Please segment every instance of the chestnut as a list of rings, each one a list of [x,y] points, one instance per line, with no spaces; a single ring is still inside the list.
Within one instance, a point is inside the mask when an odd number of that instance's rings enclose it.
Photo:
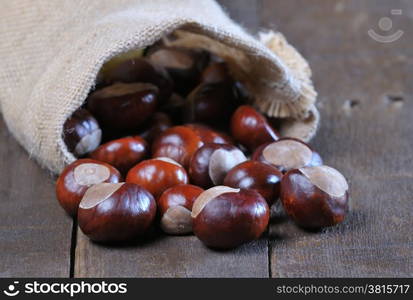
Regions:
[[[231,133],[234,138],[240,143],[252,152],[259,146],[265,143],[276,141],[279,139],[279,134],[270,126],[265,117],[249,105],[244,105],[239,107],[234,113],[231,119]]]
[[[102,136],[102,132],[97,121],[86,109],[80,108],[74,112],[70,118],[66,120],[64,124],[63,133],[63,138],[68,150],[78,157],[82,156],[96,149],[99,145],[101,141]]]
[[[183,110],[186,100],[181,96],[175,93],[173,93],[169,99],[165,101],[164,102],[160,108],[161,111],[167,113],[174,123],[178,124],[182,124],[184,120]]]
[[[145,122],[156,110],[158,101],[158,88],[152,84],[144,83],[133,83],[129,84],[121,83],[117,83],[96,91],[91,94],[87,100],[87,105],[89,110],[98,120],[102,127],[120,130],[130,130],[135,129]]]
[[[136,136],[132,137],[126,137],[114,140],[106,143],[102,145],[90,154],[90,158],[100,161],[105,162],[113,166],[119,170],[122,174],[126,174],[131,168],[139,162],[144,159],[148,152],[148,146],[146,141],[140,137]]]
[[[227,172],[237,165],[247,160],[243,152],[233,145],[223,144],[206,144],[196,151],[191,160],[189,166],[189,175],[192,183],[204,188],[208,188],[214,185],[222,184]]]
[[[157,200],[163,192],[170,187],[180,184],[184,184],[188,183],[188,177],[184,168],[174,160],[164,157],[151,159],[142,161],[132,168],[128,173],[125,181],[137,184],[147,189]]]
[[[234,84],[235,91],[236,93],[236,97],[239,98],[242,103],[250,103],[253,101],[253,97],[249,90],[247,88],[243,83],[239,81],[235,81]]]
[[[196,186],[188,184],[180,184],[167,189],[162,194],[158,201],[158,206],[161,217],[161,221],[160,224],[163,231],[167,233],[177,235],[192,233],[192,221],[191,214],[193,203],[195,200],[204,190]]]
[[[121,181],[121,175],[118,170],[106,163],[90,159],[79,159],[66,167],[57,179],[56,186],[56,195],[59,202],[69,215],[76,216],[79,204],[87,189],[91,186],[102,182],[111,183],[117,183]]]
[[[108,61],[104,63],[99,72],[97,76],[96,83],[97,87],[99,88],[105,85],[104,79],[110,76],[110,72],[116,67],[120,64],[126,61],[133,59],[137,59],[143,56],[144,52],[144,49],[133,49],[131,50],[123,53],[113,57]]]
[[[159,88],[159,95],[161,102],[166,100],[171,96],[173,89],[173,82],[166,70],[160,66],[152,64],[149,60],[145,58],[136,57],[124,61],[118,64],[106,72],[103,77],[104,84],[109,85],[119,82],[128,83],[150,83]]]
[[[266,201],[259,193],[253,190],[239,189],[235,189],[224,186],[217,186],[202,192],[194,202],[191,215],[193,219],[193,229],[194,233],[206,246],[214,248],[225,249],[233,248],[259,238],[266,229],[269,221],[270,211]]]
[[[186,124],[183,126],[185,126],[195,131],[195,132],[201,139],[203,143],[209,143],[228,144],[233,144],[233,141],[227,134],[214,130],[209,127],[205,125],[199,124]]]
[[[209,62],[209,53],[203,50],[179,47],[162,47],[162,46],[147,54],[149,59],[153,64],[161,66],[169,73],[174,83],[174,88],[180,95],[185,95],[193,89],[196,85],[198,83],[201,72]]]
[[[162,112],[157,112],[152,115],[152,116],[149,121],[149,123],[144,131],[139,134],[140,136],[141,137],[150,143],[158,136],[172,126],[172,122],[169,116],[166,114]]]
[[[184,126],[176,126],[168,129],[161,134],[154,142],[152,146],[152,153],[153,157],[168,157],[176,161],[182,165],[186,168],[188,167],[190,159],[197,149],[201,147],[203,143],[199,135],[195,131],[188,127]]]
[[[256,161],[245,161],[231,169],[227,174],[223,182],[224,185],[229,187],[255,190],[262,195],[270,207],[279,198],[280,190],[280,183],[283,175],[276,167]]]
[[[83,233],[92,240],[98,242],[123,242],[132,240],[145,234],[153,223],[156,215],[156,203],[152,195],[146,190],[138,185],[130,183],[100,183],[89,188],[86,192],[79,205],[78,216],[78,224]]]
[[[335,169],[328,166],[322,165],[323,166],[304,167],[287,172],[284,176],[281,182],[281,194],[280,199],[287,214],[299,225],[306,228],[316,229],[335,225],[343,221],[348,210],[348,183],[342,174]]]
[[[229,72],[228,65],[224,62],[215,62],[217,63],[212,63],[206,68],[204,70],[201,75],[201,80],[199,80],[203,83],[215,83],[228,81],[232,81],[232,79]]]
[[[290,170],[306,166],[316,166],[324,164],[319,154],[311,149],[309,145],[300,140],[293,138],[284,138],[272,143],[262,145],[256,149],[256,150],[253,154],[252,159],[273,165],[274,166],[284,173]]]
[[[218,83],[202,83],[189,94],[185,103],[184,112],[184,117],[186,122],[196,122],[208,124],[217,127],[221,127],[225,125],[238,105],[241,104],[240,100],[237,95],[236,89],[233,83],[225,82],[220,82]]]

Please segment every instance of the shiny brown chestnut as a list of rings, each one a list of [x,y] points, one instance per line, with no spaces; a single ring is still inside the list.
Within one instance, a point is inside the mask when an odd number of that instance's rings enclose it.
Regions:
[[[156,203],[152,195],[146,190],[138,185],[130,183],[101,183],[91,187],[86,192],[80,203],[78,213],[78,224],[83,233],[92,240],[98,242],[124,242],[133,240],[145,234],[153,223],[156,215]]]
[[[159,110],[167,114],[168,114],[172,121],[177,124],[182,124],[184,120],[184,112],[183,110],[186,100],[181,96],[176,93],[173,93],[170,98],[163,102]]]
[[[137,59],[143,56],[144,52],[144,49],[133,49],[128,51],[111,58],[110,60],[104,63],[99,72],[97,76],[96,83],[97,87],[99,88],[105,85],[105,78],[107,78],[110,74],[114,68],[116,68],[119,64],[123,63],[128,60]]]
[[[150,143],[158,136],[169,128],[172,127],[173,123],[168,115],[162,112],[155,112],[151,117],[148,124],[147,123],[147,128],[142,132],[138,135]]]
[[[117,83],[94,92],[88,97],[87,104],[89,110],[98,120],[102,127],[111,129],[122,130],[132,130],[137,128],[147,120],[156,110],[158,102],[158,88],[152,84],[144,83],[133,83],[129,84],[121,83]]]
[[[132,167],[145,158],[148,153],[148,144],[143,138],[136,136],[132,137],[126,137],[110,141],[100,146],[94,151],[90,154],[90,158],[100,161],[105,162],[113,166],[117,169],[123,174],[126,174]]]
[[[179,235],[184,234],[188,234],[192,232],[192,222],[191,213],[193,204],[195,200],[204,190],[196,186],[188,184],[181,184],[172,187],[164,191],[158,201],[158,206],[161,217],[161,221],[160,224],[163,231],[169,234]]]
[[[253,154],[252,159],[273,165],[274,166],[284,173],[292,169],[295,169],[306,166],[316,166],[324,164],[319,154],[310,148],[310,146],[302,141],[294,138],[284,138],[272,143],[262,145],[256,149],[256,150]]]
[[[215,62],[217,63],[212,63],[207,67],[204,70],[201,75],[201,80],[199,80],[203,83],[213,83],[224,82],[228,82],[232,81],[227,63],[223,62]]]
[[[182,165],[186,168],[188,167],[190,159],[197,149],[203,145],[201,138],[195,131],[188,127],[184,126],[176,126],[170,128],[165,131],[157,138],[155,140],[152,146],[152,153],[153,157],[168,157],[176,161]]]
[[[267,227],[270,215],[270,211],[266,201],[260,194],[253,190],[235,189],[224,186],[217,186],[203,192],[194,202],[191,215],[193,219],[193,230],[196,236],[207,246],[213,248],[226,249],[233,248],[259,238]]]
[[[240,143],[247,148],[252,152],[259,146],[265,143],[276,141],[279,139],[279,135],[269,124],[264,116],[257,111],[253,107],[246,105],[244,105],[239,107],[234,113],[231,119],[231,133],[234,138]]]
[[[248,189],[253,189],[262,195],[266,200],[270,207],[274,202],[278,200],[280,193],[280,183],[283,175],[276,167],[256,161],[245,161],[231,169],[227,174],[223,182],[224,185],[235,188]]]
[[[148,58],[153,64],[161,66],[169,73],[174,83],[174,88],[180,95],[185,95],[195,87],[199,80],[201,72],[209,62],[209,54],[205,50],[180,47],[168,47],[162,46],[148,53]]]
[[[303,227],[315,229],[335,225],[343,221],[348,210],[348,183],[342,174],[333,168],[323,165],[324,166],[304,167],[287,172],[284,176],[281,182],[281,200],[286,213],[298,224]]]
[[[208,188],[214,185],[222,184],[227,172],[237,165],[247,160],[243,152],[233,145],[223,144],[206,144],[196,151],[191,160],[189,166],[189,175],[192,183],[204,188]]]
[[[139,163],[129,171],[126,178],[126,182],[137,184],[147,189],[157,200],[163,192],[170,187],[180,184],[184,184],[188,183],[188,177],[184,168],[177,162],[169,158],[162,157],[146,160]]]
[[[59,202],[69,215],[76,216],[79,204],[87,189],[91,186],[102,182],[111,183],[117,183],[122,180],[121,175],[118,170],[117,170],[109,164],[91,159],[80,159],[67,166],[59,176],[56,183],[56,195]]]
[[[105,85],[110,85],[118,82],[129,83],[150,83],[158,87],[159,91],[159,95],[161,102],[166,100],[171,96],[173,89],[173,82],[166,70],[160,66],[155,65],[145,58],[136,57],[124,61],[116,65],[104,74],[102,79]]]
[[[211,128],[205,125],[192,123],[193,124],[187,124],[183,125],[185,126],[195,131],[195,132],[201,139],[204,144],[209,143],[228,144],[233,144],[233,140],[226,134],[219,131],[214,130]]]
[[[82,156],[96,149],[99,145],[101,141],[102,136],[102,132],[97,121],[86,109],[80,108],[74,112],[70,118],[66,120],[64,124],[63,133],[63,138],[68,150],[78,157]]]
[[[240,102],[245,103],[251,103],[253,100],[253,96],[245,85],[245,84],[239,81],[235,81],[234,84],[236,95],[237,98],[240,99]]]
[[[208,124],[214,126],[223,126],[231,117],[237,106],[241,104],[237,91],[233,83],[223,82],[217,83],[202,83],[189,94],[184,108],[184,117],[186,122],[196,122]]]

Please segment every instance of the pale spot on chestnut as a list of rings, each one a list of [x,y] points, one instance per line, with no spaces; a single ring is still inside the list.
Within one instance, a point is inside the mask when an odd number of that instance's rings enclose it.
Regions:
[[[101,183],[93,186],[87,190],[81,201],[79,205],[80,208],[85,209],[89,209],[94,207],[107,199],[120,188],[125,184],[123,183]]]
[[[174,160],[170,158],[166,157],[157,157],[152,159],[157,160],[158,160],[170,163],[180,167],[181,167],[183,166]]]
[[[96,129],[88,135],[87,135],[80,139],[79,143],[76,145],[74,153],[78,155],[83,155],[93,151],[94,150],[98,147],[101,141],[102,136],[102,132],[100,129]]]
[[[193,205],[192,212],[191,214],[192,218],[196,218],[197,216],[202,210],[208,202],[214,199],[220,195],[224,193],[237,193],[241,190],[225,186],[215,186],[201,193],[195,201]]]
[[[238,149],[229,150],[223,149],[216,149],[212,154],[210,158],[209,167],[209,174],[211,179],[214,184],[222,184],[225,177],[229,170],[230,170],[235,166],[247,160],[243,152]]]
[[[160,225],[163,231],[167,233],[172,234],[178,235],[190,233],[192,232],[192,226],[191,211],[180,205],[176,205],[178,206],[173,206],[168,209],[162,217]]]
[[[312,157],[313,153],[311,149],[304,144],[293,140],[281,140],[270,144],[264,148],[263,152],[263,156],[266,161],[274,165],[279,166],[283,166],[287,170],[303,166],[305,166],[311,162]]]
[[[86,164],[81,164],[77,166],[74,170],[74,178],[76,182],[80,185],[89,186],[102,182],[106,180],[110,177],[110,169],[105,166],[99,164],[89,163],[84,163]]]
[[[344,176],[340,172],[333,168],[328,166],[323,165],[323,166],[308,167],[304,167],[299,169],[310,181],[312,183],[321,190],[330,195],[336,197],[342,197],[348,191],[349,187],[347,182]]]

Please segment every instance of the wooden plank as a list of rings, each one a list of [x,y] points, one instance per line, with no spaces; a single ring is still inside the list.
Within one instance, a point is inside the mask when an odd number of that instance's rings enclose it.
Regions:
[[[70,267],[70,255],[72,222],[64,213],[57,203],[54,192],[54,179],[44,170],[39,167],[17,143],[8,131],[2,119],[0,118],[0,201],[1,205],[0,214],[0,277],[69,277]]]
[[[107,247],[92,243],[79,230],[78,235],[76,252],[75,277],[268,277],[268,263],[267,240],[263,239],[243,246],[233,251],[214,251],[203,246],[195,236],[184,236],[180,237],[161,235],[143,244],[126,247]]]
[[[312,145],[322,154],[326,163],[340,169],[350,180],[352,209],[346,221],[337,227],[324,230],[320,233],[309,233],[297,228],[280,213],[276,213],[270,230],[271,272],[273,277],[312,277],[413,276],[413,240],[412,235],[413,217],[412,184],[413,172],[411,168],[413,159],[413,88],[411,84],[413,69],[412,37],[405,34],[400,40],[389,44],[377,43],[366,34],[371,27],[380,33],[377,23],[381,17],[390,15],[391,9],[402,9],[403,16],[393,16],[393,31],[411,29],[413,7],[405,1],[331,1],[315,0],[309,5],[303,0],[277,2],[279,1],[264,1],[262,13],[262,24],[274,26],[284,33],[310,60],[319,94],[319,106],[322,117],[322,125]]]
[[[122,277],[126,276],[145,277],[268,277],[269,270],[267,240],[263,239],[244,246],[234,251],[220,252],[213,251],[203,246],[194,236],[176,237],[162,235],[142,245],[118,248],[114,247],[110,248],[93,244],[79,231],[77,241],[75,261],[75,277]],[[227,8],[231,16],[250,28],[257,27],[257,21],[256,14],[258,1],[242,1],[235,3],[228,1],[221,1]]]

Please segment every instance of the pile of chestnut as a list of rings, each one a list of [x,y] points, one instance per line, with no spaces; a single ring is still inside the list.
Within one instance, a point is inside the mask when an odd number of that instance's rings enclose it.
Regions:
[[[268,226],[271,206],[280,199],[286,213],[300,226],[307,228],[321,228],[342,222],[348,209],[348,185],[346,179],[336,170],[323,164],[320,155],[304,142],[294,138],[280,137],[276,125],[279,120],[267,118],[252,107],[253,98],[242,84],[233,78],[226,62],[205,50],[175,47],[157,43],[139,55],[118,60],[102,69],[96,89],[90,93],[83,107],[77,110],[64,124],[64,140],[69,150],[79,159],[66,167],[56,182],[57,199],[68,214],[76,218],[80,228],[91,240],[99,242],[126,242],[145,236],[156,223],[167,234],[180,235],[193,233],[208,247],[225,249],[232,248],[260,237]]]

